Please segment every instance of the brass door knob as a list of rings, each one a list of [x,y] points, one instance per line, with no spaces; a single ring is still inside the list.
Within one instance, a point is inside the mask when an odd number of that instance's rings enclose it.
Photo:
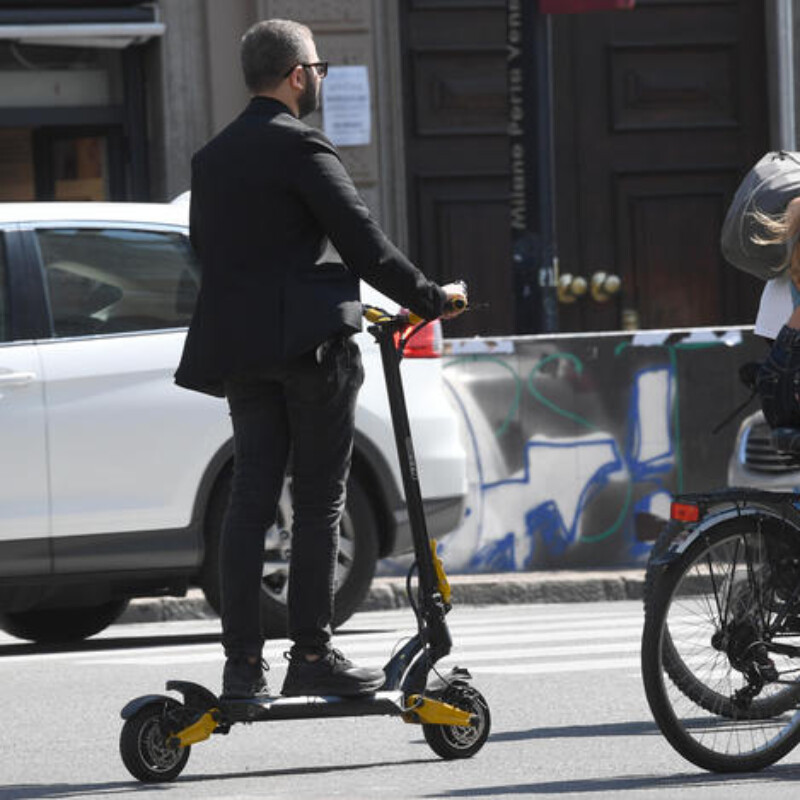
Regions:
[[[573,303],[586,294],[588,287],[586,279],[581,276],[573,276],[572,274],[566,273],[559,276],[557,290],[558,300],[562,303]]]
[[[591,296],[596,302],[603,303],[607,302],[620,291],[621,285],[621,280],[618,275],[613,274],[602,271],[597,271],[591,276],[590,286]]]

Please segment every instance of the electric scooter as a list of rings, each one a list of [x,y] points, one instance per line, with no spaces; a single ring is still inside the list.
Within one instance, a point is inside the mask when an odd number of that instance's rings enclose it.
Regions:
[[[191,747],[215,734],[227,734],[236,724],[288,720],[379,715],[400,717],[404,722],[420,724],[427,743],[442,759],[460,759],[474,756],[488,739],[492,720],[486,699],[472,685],[468,670],[457,667],[442,675],[434,665],[451,652],[452,641],[445,617],[451,607],[451,590],[435,543],[428,536],[399,364],[406,343],[425,323],[407,312],[391,315],[377,307],[363,306],[369,331],[379,345],[413,539],[415,559],[406,581],[409,603],[417,618],[417,632],[384,664],[385,684],[374,694],[356,698],[332,696],[280,697],[226,700],[198,684],[179,680],[168,680],[166,689],[182,696],[182,702],[170,695],[152,694],[133,699],[120,712],[125,721],[120,736],[120,752],[125,766],[134,777],[143,782],[168,782],[178,777],[189,759]]]

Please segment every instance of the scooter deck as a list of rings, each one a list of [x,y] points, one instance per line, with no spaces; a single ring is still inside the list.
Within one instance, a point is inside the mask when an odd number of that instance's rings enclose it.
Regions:
[[[360,716],[400,716],[403,712],[403,693],[399,691],[389,691],[358,697],[324,696],[271,697],[255,699],[229,700],[220,698],[218,708],[223,718],[229,723],[279,720]]]
[[[288,697],[280,695],[260,698],[230,699],[219,697],[202,685],[187,681],[171,680],[166,683],[166,689],[183,694],[186,707],[200,713],[213,711],[226,723],[263,721],[268,720],[358,716],[365,715],[384,715],[395,716],[404,713],[404,694],[401,690],[378,691],[372,694],[356,697],[334,696],[306,696]]]

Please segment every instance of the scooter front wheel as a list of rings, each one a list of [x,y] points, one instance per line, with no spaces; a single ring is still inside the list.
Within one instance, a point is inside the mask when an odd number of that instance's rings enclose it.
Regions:
[[[120,738],[120,751],[123,762],[133,777],[142,782],[152,783],[172,781],[181,773],[189,758],[191,748],[178,746],[168,741],[171,714],[181,709],[180,703],[169,700],[147,703],[124,723]]]
[[[464,685],[452,685],[444,691],[439,699],[472,714],[475,720],[469,727],[449,725],[423,724],[423,733],[428,744],[434,752],[442,758],[448,760],[470,758],[481,749],[489,736],[491,725],[491,717],[488,704],[482,694],[472,687]]]

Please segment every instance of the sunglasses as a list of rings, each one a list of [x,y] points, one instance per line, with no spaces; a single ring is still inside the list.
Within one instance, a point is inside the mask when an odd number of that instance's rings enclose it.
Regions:
[[[288,77],[298,66],[307,69],[313,68],[320,78],[325,78],[328,73],[329,62],[325,61],[320,62],[308,63],[300,63],[293,66],[285,73],[284,78]]]

